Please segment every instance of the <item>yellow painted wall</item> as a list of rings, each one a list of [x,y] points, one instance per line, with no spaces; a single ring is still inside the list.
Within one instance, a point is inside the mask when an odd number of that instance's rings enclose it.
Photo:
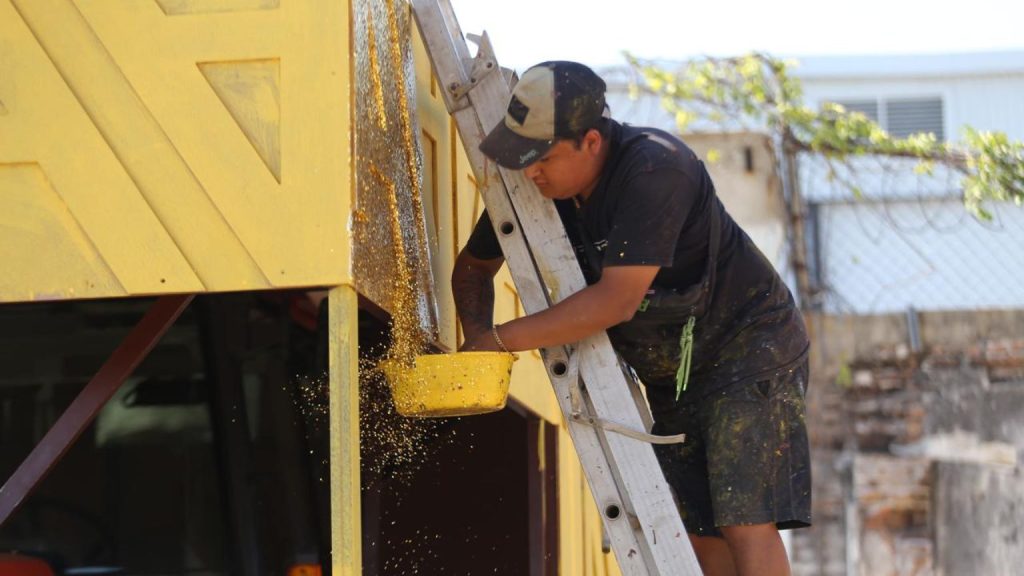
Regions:
[[[349,17],[347,3],[331,1],[231,0],[0,0],[0,267],[0,302],[342,284],[351,282],[347,229],[350,195]]]
[[[438,305],[441,346],[453,350],[461,343],[451,294],[450,277],[456,255],[465,244],[484,206],[469,163],[453,122],[447,113],[422,42],[417,36],[414,40],[414,54],[417,73],[417,108],[424,154],[424,205]],[[529,409],[548,421],[559,425],[558,464],[559,492],[559,572],[564,575],[611,576],[620,574],[613,555],[602,551],[602,533],[600,516],[586,482],[570,438],[562,422],[561,414],[539,354],[535,351],[521,354],[513,369],[511,395]],[[495,321],[500,322],[510,320],[524,313],[507,267],[503,267],[495,282]]]

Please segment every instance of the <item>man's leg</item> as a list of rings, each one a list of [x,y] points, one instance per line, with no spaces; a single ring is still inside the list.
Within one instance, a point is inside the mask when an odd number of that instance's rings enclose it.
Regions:
[[[801,364],[766,378],[736,384],[706,404],[701,411],[715,523],[729,546],[738,575],[765,574],[790,575],[787,555],[777,527],[792,528],[810,525],[810,464],[804,417],[804,395],[807,373],[805,364]]]
[[[656,413],[655,434],[686,433],[686,441],[680,445],[655,445],[655,450],[669,483],[678,499],[683,520],[703,571],[710,575],[789,574],[788,560],[775,523],[787,529],[810,524],[810,472],[803,397],[806,386],[806,364],[773,378],[739,383],[708,398],[682,402],[673,410]],[[648,388],[648,398],[661,390]]]
[[[776,526],[771,523],[754,525],[730,526],[719,527],[731,552],[731,556],[736,568],[737,576],[761,575],[766,576],[790,576],[790,568],[785,548]]]
[[[690,534],[689,538],[695,552],[702,571],[705,576],[737,576],[737,572],[729,545],[724,538],[709,536],[698,536]]]

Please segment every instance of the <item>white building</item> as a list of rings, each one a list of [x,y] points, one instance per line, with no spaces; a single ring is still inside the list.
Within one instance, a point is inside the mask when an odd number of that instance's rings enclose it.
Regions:
[[[811,255],[819,279],[828,291],[824,303],[827,312],[886,313],[908,309],[939,310],[1024,307],[1024,208],[1011,204],[991,204],[992,221],[984,222],[973,218],[963,209],[958,175],[938,171],[932,176],[918,176],[904,164],[882,169],[876,161],[861,163],[872,176],[860,178],[864,199],[853,200],[848,190],[826,179],[819,163],[803,158],[801,186],[809,204]],[[863,112],[897,137],[920,132],[934,132],[940,139],[959,140],[964,126],[989,131],[1002,131],[1015,140],[1024,140],[1024,51],[980,54],[804,58],[796,74],[803,81],[806,103],[816,106],[829,100]]]
[[[813,282],[822,289],[821,306],[828,313],[878,314],[907,310],[951,310],[1024,307],[1024,208],[1011,204],[989,204],[992,221],[977,221],[962,206],[959,174],[937,169],[932,175],[917,175],[909,163],[871,159],[857,160],[831,180],[821,160],[806,154],[800,158],[800,188],[808,206],[808,256]],[[813,107],[832,101],[866,114],[896,137],[930,131],[940,139],[959,140],[964,126],[1007,133],[1014,140],[1024,140],[1024,51],[1018,52],[936,55],[802,58],[793,73],[803,82],[805,102]],[[655,97],[629,98],[626,87],[628,72],[602,71],[609,77],[613,115],[630,123],[655,125],[674,130],[674,122]],[[776,235],[769,246],[761,246],[779,265]],[[741,212],[746,200],[732,200],[731,212]],[[768,190],[753,188],[740,193],[764,195]],[[863,196],[855,198],[849,184],[857,185]],[[742,225],[751,227],[741,214],[736,215]],[[722,191],[723,198],[730,204],[729,191]],[[764,221],[752,226],[764,229]]]

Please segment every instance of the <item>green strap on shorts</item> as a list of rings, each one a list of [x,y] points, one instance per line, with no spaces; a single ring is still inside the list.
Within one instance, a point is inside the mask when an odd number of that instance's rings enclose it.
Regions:
[[[695,322],[695,316],[690,316],[680,338],[680,363],[676,375],[676,401],[678,401],[681,394],[687,388],[690,372],[692,359],[693,337],[693,333]]]

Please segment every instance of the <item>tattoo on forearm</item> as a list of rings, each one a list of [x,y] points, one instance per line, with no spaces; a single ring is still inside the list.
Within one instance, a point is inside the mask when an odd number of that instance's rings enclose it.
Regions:
[[[470,270],[453,278],[453,295],[457,312],[465,334],[470,335],[489,329],[493,322],[493,311],[495,294],[493,279],[487,275],[474,270]]]

